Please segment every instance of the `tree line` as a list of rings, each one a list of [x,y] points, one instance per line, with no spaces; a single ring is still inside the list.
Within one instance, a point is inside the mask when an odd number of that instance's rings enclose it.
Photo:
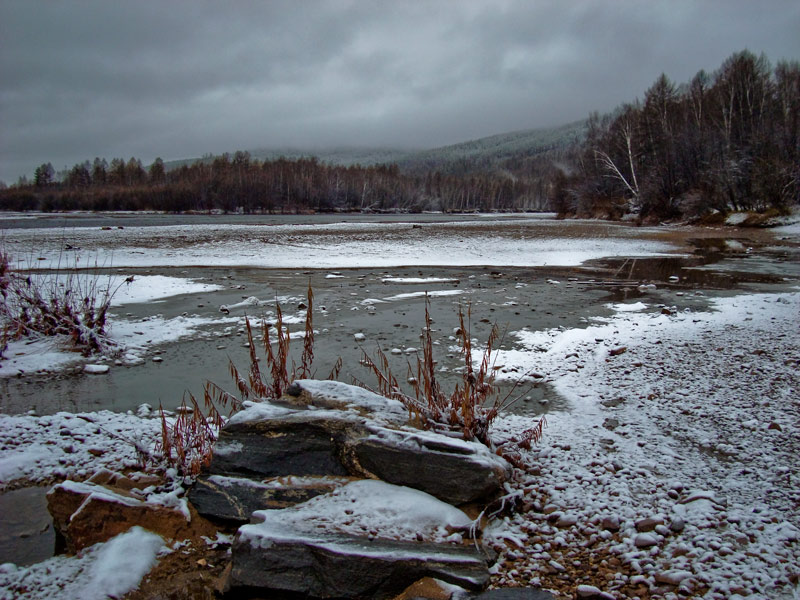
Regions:
[[[688,84],[676,85],[662,74],[644,94],[644,100],[623,105],[612,115],[593,114],[588,121],[586,139],[572,158],[573,172],[559,174],[553,182],[552,199],[554,208],[564,215],[606,215],[613,218],[632,213],[651,220],[694,217],[714,211],[749,210],[784,210],[800,201],[800,62],[781,62],[773,69],[766,57],[743,51],[731,55],[713,75],[701,70]]]
[[[63,211],[68,210],[115,211],[157,210],[170,212],[209,211],[252,213],[276,213],[354,211],[482,211],[519,209],[542,210],[547,204],[547,191],[541,184],[502,174],[479,172],[457,175],[433,171],[422,174],[403,173],[395,164],[339,166],[330,165],[313,158],[256,161],[246,152],[240,152],[166,170],[163,160],[158,158],[147,169],[137,158],[87,161],[57,175],[49,162],[36,168],[32,182],[24,181],[0,191],[0,208],[7,210]]]

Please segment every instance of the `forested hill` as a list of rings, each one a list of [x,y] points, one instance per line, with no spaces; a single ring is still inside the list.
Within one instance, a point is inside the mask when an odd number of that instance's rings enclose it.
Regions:
[[[516,131],[428,150],[419,151],[407,154],[396,161],[401,170],[418,174],[433,171],[438,171],[451,174],[465,174],[476,171],[488,171],[497,170],[512,171],[527,160],[544,155],[559,155],[568,151],[584,139],[586,130],[586,121],[582,120],[557,127]]]
[[[522,161],[551,152],[564,152],[584,139],[586,128],[586,119],[555,127],[515,131],[430,149],[412,150],[385,148],[351,148],[343,147],[324,149],[285,148],[281,149],[253,149],[248,151],[250,158],[263,161],[313,159],[335,166],[370,166],[392,164],[397,165],[401,172],[419,175],[436,171],[447,174],[465,174],[478,171],[507,170]],[[170,170],[199,162],[210,163],[220,156],[207,155],[201,158],[186,159],[164,162],[165,170]]]

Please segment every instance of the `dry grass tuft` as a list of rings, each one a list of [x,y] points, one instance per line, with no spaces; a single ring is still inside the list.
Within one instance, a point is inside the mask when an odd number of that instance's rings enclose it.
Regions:
[[[492,421],[520,397],[516,392],[523,378],[519,379],[506,395],[500,396],[495,385],[495,364],[493,359],[495,347],[502,341],[498,326],[493,326],[476,368],[474,357],[474,350],[470,332],[471,312],[469,307],[465,318],[463,307],[459,307],[459,325],[457,337],[464,363],[461,380],[449,394],[444,392],[436,377],[429,300],[426,296],[425,325],[423,332],[422,357],[418,352],[415,365],[408,364],[408,381],[412,390],[412,395],[403,391],[391,370],[388,359],[381,349],[377,350],[375,360],[364,352],[362,362],[377,378],[377,393],[399,400],[407,407],[414,423],[423,428],[434,430],[460,431],[464,439],[479,441],[490,447],[494,447],[488,432]],[[532,442],[537,443],[541,438],[546,421],[543,416],[533,427],[526,431],[516,445],[524,449],[529,449]]]
[[[276,301],[276,320],[273,325],[263,320],[260,327],[261,341],[266,360],[266,374],[261,368],[256,342],[250,320],[245,318],[250,360],[248,371],[244,376],[231,360],[228,369],[241,398],[232,395],[213,382],[207,382],[204,391],[204,410],[191,393],[187,394],[177,412],[175,420],[170,424],[165,413],[161,408],[162,431],[160,443],[156,447],[157,456],[185,476],[194,477],[211,461],[216,433],[226,420],[219,407],[230,409],[228,416],[240,409],[245,400],[279,399],[293,380],[312,376],[311,369],[314,355],[313,304],[313,292],[309,283],[307,294],[303,347],[299,366],[292,360],[290,369],[290,334],[284,325],[282,309]],[[330,377],[337,377],[342,364],[340,359],[334,367]]]
[[[101,286],[102,275],[79,274],[77,267],[59,269],[49,274],[15,272],[10,266],[10,258],[4,250],[0,250],[0,293],[2,300],[0,307],[0,318],[3,322],[0,340],[0,357],[7,346],[8,341],[37,336],[62,336],[68,339],[71,347],[86,356],[105,351],[110,345],[107,332],[107,315],[112,298],[122,282],[112,290],[110,275],[106,286]]]

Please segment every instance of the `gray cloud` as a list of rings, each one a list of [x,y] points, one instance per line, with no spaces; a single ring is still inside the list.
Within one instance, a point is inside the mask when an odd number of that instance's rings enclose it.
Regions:
[[[57,2],[6,0],[0,4],[0,179],[10,182],[48,160],[58,169],[95,156],[182,158],[243,148],[295,146],[365,145],[431,147],[505,131],[554,125],[585,117],[592,110],[607,111],[642,94],[662,71],[678,83],[690,79],[699,69],[714,70],[730,53],[746,48],[774,60],[800,58],[800,4],[787,0],[754,3],[748,0],[666,1],[605,0],[383,1],[159,2]]]

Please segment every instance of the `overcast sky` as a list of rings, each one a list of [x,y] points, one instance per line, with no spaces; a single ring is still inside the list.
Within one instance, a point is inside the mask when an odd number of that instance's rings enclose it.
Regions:
[[[0,178],[10,184],[48,160],[58,170],[95,156],[169,160],[240,149],[337,146],[434,147],[507,131],[556,125],[584,118],[593,110],[606,111],[642,95],[662,71],[677,83],[689,80],[699,69],[714,70],[732,53],[746,48],[771,60],[800,59],[800,3],[796,0],[594,0],[533,0],[247,1],[215,2],[156,0],[78,2],[74,1],[0,0]]]

